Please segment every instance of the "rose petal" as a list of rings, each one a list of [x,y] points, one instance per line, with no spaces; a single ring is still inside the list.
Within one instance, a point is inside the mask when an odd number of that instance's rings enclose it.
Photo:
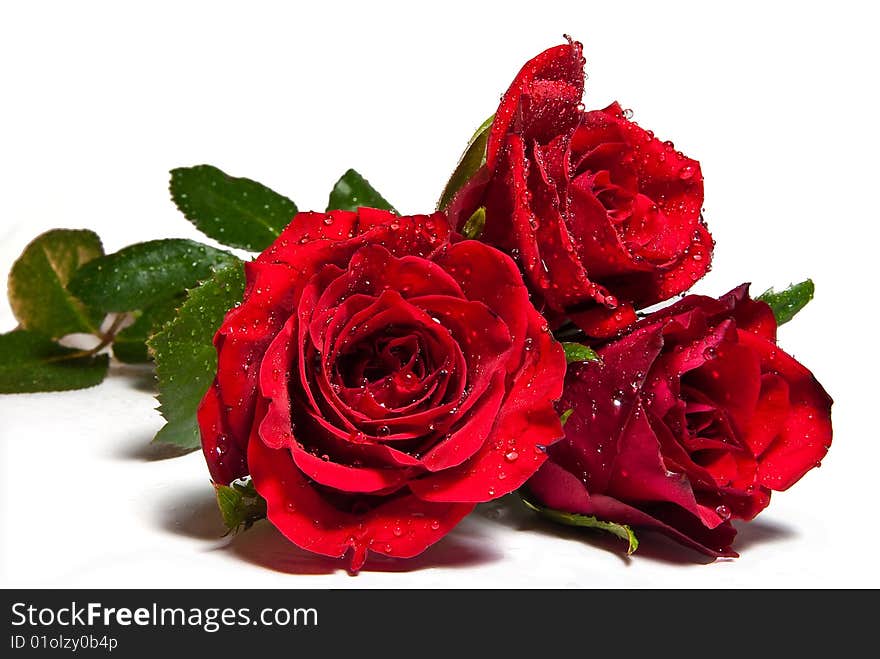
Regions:
[[[776,342],[777,322],[772,310],[767,304],[761,301],[751,299],[748,292],[749,284],[743,284],[721,298],[733,306],[737,327],[742,330],[751,332],[771,342]]]
[[[212,384],[201,401],[197,413],[201,434],[202,448],[212,480],[216,484],[226,485],[238,478],[242,478],[248,474],[246,458],[246,442],[239,443],[231,440],[226,428],[219,395],[216,384]]]
[[[713,529],[723,522],[715,511],[699,504],[688,481],[667,473],[660,451],[660,444],[649,423],[641,404],[635,406],[620,433],[613,469],[607,486],[603,491],[591,490],[600,494],[607,494],[622,501],[658,502],[675,504],[700,520],[703,526]]]
[[[389,250],[379,244],[368,244],[361,248],[352,256],[344,277],[327,287],[318,304],[323,308],[328,308],[341,302],[346,296],[359,293],[375,297],[392,288],[405,298],[409,298],[421,295],[447,295],[455,297],[464,297],[461,288],[452,276],[431,260],[414,256],[395,257]]]
[[[545,142],[560,132],[572,131],[579,120],[578,104],[583,94],[584,82],[582,47],[577,41],[546,50],[525,64],[503,96],[495,116],[489,136],[487,150],[487,163],[490,168],[494,167],[497,155],[507,134],[512,130],[520,130],[532,137],[549,135]]]
[[[743,436],[753,415],[760,395],[761,379],[761,366],[758,354],[751,348],[734,343],[725,343],[716,350],[714,357],[707,359],[700,367],[690,371],[684,376],[683,381],[712,399],[721,408],[725,410],[739,437]]]
[[[601,339],[615,336],[619,334],[625,329],[631,326],[639,319],[631,304],[624,303],[613,309],[603,306],[594,306],[585,311],[570,310],[566,312],[569,319],[589,336]]]
[[[470,415],[466,422],[456,426],[455,430],[444,438],[424,455],[421,462],[430,472],[437,472],[457,466],[474,455],[486,441],[494,426],[505,392],[503,372],[496,372],[488,389],[483,395],[474,413]]]
[[[447,242],[450,230],[448,222],[442,213],[399,217],[387,211],[360,207],[356,212],[338,210],[327,213],[299,213],[269,248],[258,257],[258,262],[285,262],[298,271],[306,267],[305,276],[309,276],[317,264],[334,263],[340,265],[346,262],[357,249],[366,244],[380,244],[396,255],[428,256]]]
[[[456,279],[466,299],[482,302],[494,313],[501,317],[506,325],[513,343],[510,348],[510,355],[520,355],[525,345],[528,317],[519,310],[530,305],[527,290],[524,286],[522,276],[515,262],[507,256],[481,242],[469,240],[452,245],[438,256],[438,263]],[[519,364],[512,359],[508,370],[519,369]],[[479,272],[481,277],[474,277],[474,272]]]
[[[533,307],[526,307],[525,312],[528,316],[527,341],[531,341],[531,349],[525,353],[525,360],[503,403],[494,430],[474,456],[459,466],[413,481],[409,487],[418,497],[431,501],[463,501],[476,502],[492,500],[514,490],[524,483],[546,459],[544,448],[563,436],[561,422],[552,404],[560,397],[566,365],[563,350],[546,329],[546,321]]]
[[[381,468],[340,464],[329,458],[325,460],[308,452],[301,443],[295,441],[289,449],[295,463],[306,476],[323,485],[349,493],[389,493],[396,490],[414,475],[413,471],[400,468]]]
[[[653,261],[664,262],[676,258],[691,240],[690,234],[698,225],[703,199],[703,179],[699,163],[675,150],[670,143],[663,142],[624,117],[619,105],[615,103],[603,110],[587,112],[573,142],[573,150],[581,150],[588,144],[622,140],[638,154],[631,161],[638,179],[638,192],[657,207],[658,212],[663,218],[663,229],[649,234],[650,241],[644,244],[642,256]],[[597,132],[610,130],[611,134],[599,136]]]
[[[601,520],[659,531],[684,545],[711,557],[737,557],[737,553],[729,548],[737,531],[728,522],[709,529],[702,525],[698,519],[683,511],[677,515],[666,510],[666,520],[605,495],[590,495],[582,482],[574,475],[552,462],[546,462],[528,484],[528,489],[541,504],[550,508],[578,514],[594,516]]]
[[[750,420],[744,439],[755,457],[761,457],[773,440],[781,434],[784,424],[790,413],[790,388],[784,378],[772,373],[768,373],[761,376],[761,383],[760,396],[754,414]]]
[[[489,186],[486,203],[486,226],[483,238],[486,242],[503,246],[513,253],[518,253],[518,260],[532,287],[542,295],[553,309],[562,310],[566,305],[588,298],[604,299],[603,290],[589,280],[583,266],[577,258],[572,244],[559,215],[558,202],[554,201],[555,193],[541,177],[536,178],[529,173],[529,163],[526,159],[522,140],[516,136],[510,136],[500,156],[499,171],[504,173]],[[528,201],[530,189],[532,202]],[[533,210],[531,203],[537,204]]]
[[[565,439],[549,449],[553,460],[567,466],[570,471],[584,472],[590,492],[606,492],[612,477],[621,431],[638,400],[638,394],[648,373],[662,346],[662,334],[659,328],[648,328],[640,332],[635,332],[599,350],[601,361],[570,365],[565,380],[565,388],[558,410],[574,410],[565,425]]]
[[[786,380],[789,386],[790,411],[781,433],[762,454],[758,467],[760,484],[774,490],[786,490],[823,459],[832,442],[831,409],[833,401],[811,372],[774,344],[748,332],[740,332],[740,342],[754,349],[761,356],[762,370],[778,374]]]
[[[662,272],[655,281],[650,293],[644,296],[645,303],[665,300],[686,290],[692,286],[707,273],[710,267],[714,248],[714,242],[706,226],[701,222],[697,222],[693,229],[691,244],[683,252],[681,258],[671,267]]]
[[[295,283],[288,267],[284,265],[252,262],[245,265],[247,284],[243,303],[228,313],[216,335],[214,341],[218,354],[218,362],[216,382],[225,418],[225,426],[231,439],[242,447],[246,444],[254,414],[254,408],[257,391],[259,365],[267,347],[294,307]]]
[[[249,460],[254,486],[267,503],[267,517],[278,530],[295,544],[309,551],[339,558],[352,548],[352,570],[357,571],[362,565],[368,550],[391,556],[410,557],[419,553],[444,536],[473,508],[473,504],[446,504],[428,503],[406,494],[399,495],[380,505],[368,509],[362,514],[347,512],[336,507],[304,477],[286,451],[268,448],[258,440],[249,443]]]

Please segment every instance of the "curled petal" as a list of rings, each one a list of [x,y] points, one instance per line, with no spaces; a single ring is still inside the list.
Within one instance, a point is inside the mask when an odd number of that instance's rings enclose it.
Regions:
[[[425,502],[405,492],[376,504],[375,499],[344,496],[335,505],[329,496],[330,492],[318,489],[300,471],[287,451],[269,448],[257,440],[249,443],[249,462],[255,488],[267,502],[267,517],[274,526],[293,543],[309,551],[338,558],[352,549],[351,569],[356,572],[361,568],[369,551],[392,556],[407,558],[418,554],[444,536],[473,508],[473,504]],[[346,504],[346,509],[338,507],[340,502]]]
[[[573,513],[594,516],[602,520],[655,530],[699,552],[712,557],[735,557],[739,555],[730,548],[737,531],[727,522],[710,529],[702,525],[699,520],[683,512],[679,513],[658,510],[654,515],[634,506],[605,495],[590,495],[582,482],[575,476],[552,462],[544,464],[528,485],[529,490],[547,507]]]

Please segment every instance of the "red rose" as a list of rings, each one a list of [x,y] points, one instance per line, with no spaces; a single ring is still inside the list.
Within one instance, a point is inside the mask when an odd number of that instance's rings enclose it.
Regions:
[[[701,219],[703,180],[699,164],[628,120],[617,103],[601,111],[583,112],[584,71],[581,45],[575,42],[549,49],[526,64],[503,97],[490,130],[486,164],[454,198],[448,209],[454,225],[460,227],[479,206],[485,206],[486,218],[482,239],[517,257],[531,287],[551,311],[565,312],[592,336],[607,336],[636,319],[632,309],[646,307],[685,291],[708,271],[714,242]]]
[[[560,408],[574,410],[565,426],[566,438],[549,449],[550,459],[527,485],[533,497],[549,508],[594,516],[608,521],[656,529],[685,544],[712,556],[736,556],[729,547],[736,532],[729,519],[751,519],[769,504],[771,490],[786,490],[822,459],[831,444],[830,397],[807,369],[776,346],[776,320],[767,304],[749,299],[747,284],[718,299],[692,295],[640,321],[629,334],[598,349],[601,361],[570,367]]]
[[[445,215],[399,217],[387,212],[361,208],[357,212],[301,213],[265,252],[246,266],[247,285],[243,303],[228,313],[214,340],[218,353],[218,372],[198,411],[203,448],[214,482],[226,484],[248,474],[267,505],[267,518],[297,546],[322,554],[339,557],[352,547],[352,570],[358,570],[369,551],[400,557],[415,556],[444,535],[479,502],[495,499],[519,487],[547,458],[541,447],[563,436],[553,404],[560,396],[566,360],[541,316],[530,304],[527,290],[513,260],[491,247],[451,234]]]

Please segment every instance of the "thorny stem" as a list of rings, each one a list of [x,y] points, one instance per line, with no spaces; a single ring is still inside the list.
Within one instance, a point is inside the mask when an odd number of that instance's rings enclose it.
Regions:
[[[45,361],[49,362],[56,362],[91,357],[97,354],[113,342],[118,331],[127,318],[128,314],[124,313],[118,313],[115,317],[107,331],[96,335],[100,338],[100,342],[93,348],[54,357]]]

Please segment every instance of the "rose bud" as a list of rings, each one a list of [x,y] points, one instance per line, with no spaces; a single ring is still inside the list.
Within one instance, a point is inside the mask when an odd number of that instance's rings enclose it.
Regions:
[[[242,304],[229,312],[217,333],[218,372],[198,411],[204,453],[214,482],[222,485],[250,474],[256,491],[266,500],[268,520],[299,547],[327,556],[342,556],[350,547],[352,571],[359,570],[369,551],[396,557],[414,557],[447,533],[477,504],[518,489],[547,459],[542,449],[563,435],[554,404],[561,394],[566,358],[533,305],[514,261],[490,246],[453,235],[444,214],[404,217],[363,207],[356,212],[301,213],[266,251],[246,267],[246,290]]]
[[[641,320],[628,334],[597,349],[600,360],[570,366],[559,410],[572,410],[565,426],[566,439],[549,448],[550,459],[527,485],[528,497],[551,509],[593,516],[606,521],[657,530],[710,556],[737,556],[730,546],[736,532],[730,520],[751,520],[769,504],[771,491],[788,489],[823,459],[831,443],[831,398],[806,368],[776,345],[777,322],[768,304],[750,299],[746,284],[718,299],[692,295]]]
[[[709,270],[714,243],[701,218],[703,179],[699,164],[629,120],[617,102],[600,111],[583,110],[584,75],[581,43],[573,42],[544,51],[525,65],[502,98],[489,132],[485,164],[453,198],[448,208],[452,223],[460,229],[477,209],[485,206],[485,224],[480,239],[516,257],[537,300],[550,312],[564,313],[591,336],[609,336],[635,320],[634,308],[643,308],[668,299],[688,289]]]

